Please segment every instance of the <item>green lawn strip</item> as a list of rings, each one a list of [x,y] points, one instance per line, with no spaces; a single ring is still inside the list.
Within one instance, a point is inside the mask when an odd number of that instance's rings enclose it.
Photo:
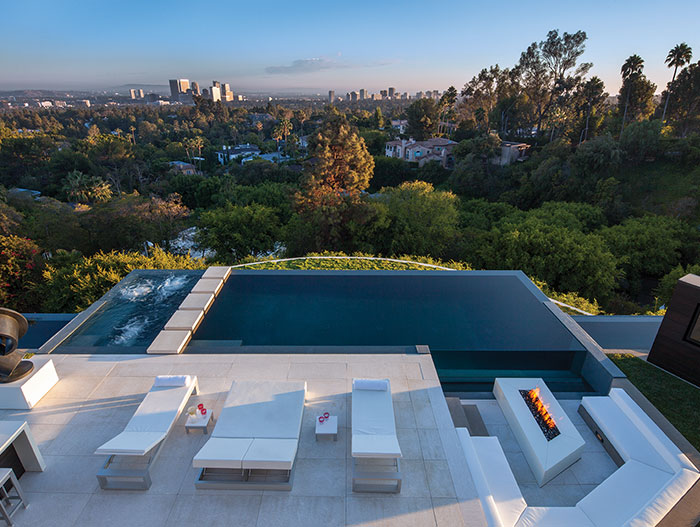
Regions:
[[[688,440],[696,449],[700,450],[700,390],[692,385],[630,354],[609,354],[608,357],[626,374],[629,379],[644,395]]]

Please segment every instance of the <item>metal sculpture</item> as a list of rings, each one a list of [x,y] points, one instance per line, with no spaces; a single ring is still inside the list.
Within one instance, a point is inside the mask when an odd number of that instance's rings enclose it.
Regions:
[[[28,375],[33,371],[34,367],[33,362],[26,360],[22,360],[24,354],[17,349],[19,339],[27,332],[28,327],[28,323],[25,317],[19,313],[10,309],[4,308],[0,308],[0,383],[9,383],[20,379]]]

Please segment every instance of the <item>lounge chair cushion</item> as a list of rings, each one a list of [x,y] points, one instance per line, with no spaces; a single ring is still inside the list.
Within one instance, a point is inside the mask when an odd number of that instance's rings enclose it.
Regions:
[[[515,527],[596,527],[589,518],[579,509],[575,507],[527,507],[524,512],[520,517]]]
[[[388,379],[353,379],[353,390],[363,390],[386,391],[389,389],[389,383]]]
[[[305,400],[306,384],[302,381],[272,381],[268,382],[236,381],[232,386],[211,437],[286,439],[299,439]]]
[[[149,452],[163,440],[167,434],[162,432],[134,432],[124,431],[98,448],[95,454],[144,456]]]
[[[166,387],[189,386],[192,381],[190,375],[162,375],[156,377],[153,386],[156,387]]]
[[[373,435],[353,434],[352,439],[352,455],[355,457],[379,457],[394,458],[402,456],[401,450],[396,435]]]
[[[158,432],[167,433],[188,400],[191,389],[188,385],[177,387],[157,387],[148,392],[124,430],[132,432]]]
[[[397,458],[402,456],[396,437],[396,432],[393,403],[390,388],[385,391],[359,389],[355,386],[352,393],[352,456],[357,457],[393,457]]]
[[[198,468],[209,468],[242,469],[242,463],[245,455],[254,440],[250,438],[246,439],[240,438],[210,438],[195,456],[193,460],[193,467]]]
[[[290,470],[291,470],[296,456],[298,441],[295,439],[254,439],[243,459],[242,464],[242,469]]]

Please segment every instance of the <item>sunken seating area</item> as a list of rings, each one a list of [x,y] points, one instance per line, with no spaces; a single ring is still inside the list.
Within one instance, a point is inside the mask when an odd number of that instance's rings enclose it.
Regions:
[[[613,388],[608,396],[583,397],[579,412],[598,438],[602,441],[620,467],[572,507],[535,507],[527,506],[497,437],[471,437],[466,428],[458,428],[457,432],[489,525],[496,527],[616,527],[624,526],[649,527],[656,526],[700,478],[698,470],[678,448],[623,389]]]

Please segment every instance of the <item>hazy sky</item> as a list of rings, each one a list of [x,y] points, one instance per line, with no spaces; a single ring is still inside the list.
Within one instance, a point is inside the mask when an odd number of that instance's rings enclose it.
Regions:
[[[659,93],[672,74],[663,61],[670,47],[685,40],[695,51],[694,61],[700,60],[700,0],[670,2],[577,0],[511,1],[413,1],[295,2],[222,0],[205,2],[170,0],[111,1],[97,0],[3,0],[0,12],[0,89],[40,88],[73,89],[97,89],[127,84],[167,84],[168,78],[190,78],[207,87],[215,79],[230,83],[234,91],[343,92],[365,88],[371,92],[394,85],[401,92],[461,86],[482,68],[494,64],[511,67],[531,42],[542,40],[550,29],[572,32],[582,29],[589,35],[583,60],[594,63],[592,73],[603,79],[610,94],[619,90],[619,67],[630,54],[637,53],[645,60],[645,72],[658,86]]]

